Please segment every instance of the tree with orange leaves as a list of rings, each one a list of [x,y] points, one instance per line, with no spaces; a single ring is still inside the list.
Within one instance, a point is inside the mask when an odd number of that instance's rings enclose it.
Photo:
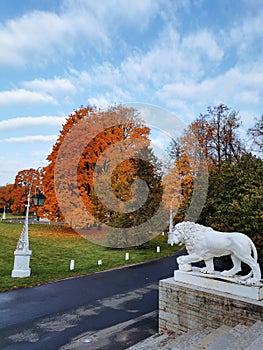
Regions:
[[[238,162],[244,152],[244,148],[238,134],[238,129],[240,125],[238,113],[223,104],[214,107],[207,107],[208,114],[200,114],[198,118],[189,125],[186,129],[183,136],[172,144],[170,150],[170,154],[174,162],[174,166],[168,175],[169,177],[176,168],[176,172],[180,179],[185,206],[185,210],[189,204],[194,186],[194,182],[197,174],[201,175],[206,173],[208,169],[220,168],[224,161],[234,162]]]
[[[10,206],[12,205],[13,201],[12,196],[11,196],[14,185],[15,184],[6,184],[5,186],[1,186],[0,189],[0,211],[3,212],[5,207],[5,210],[10,210]]]
[[[45,175],[43,181],[46,199],[44,207],[40,208],[41,212],[52,220],[57,221],[68,220],[72,226],[79,228],[94,224],[94,220],[90,219],[96,217],[98,221],[116,225],[116,220],[120,222],[124,217],[127,225],[134,219],[131,215],[121,214],[122,219],[116,214],[116,210],[108,208],[101,198],[105,192],[109,198],[115,197],[124,203],[132,198],[131,185],[138,177],[138,170],[143,167],[136,158],[141,157],[141,151],[151,143],[148,138],[149,128],[145,126],[134,109],[121,106],[114,106],[105,111],[98,110],[90,107],[82,107],[69,116],[59,135],[58,139],[51,153],[48,157],[49,164],[44,170]],[[82,203],[84,202],[85,210],[92,215],[88,217],[83,214]],[[110,166],[113,169],[110,178],[107,171]],[[58,199],[63,203],[64,211],[59,204]],[[96,180],[99,176],[100,181],[96,188]],[[139,139],[142,146],[135,145]],[[97,193],[102,193],[100,198]],[[72,179],[76,179],[74,185]]]
[[[201,181],[206,187],[207,177],[206,178],[207,170],[207,160],[205,156],[205,153],[191,129],[188,127],[181,138],[176,141],[174,140],[171,148],[170,155],[173,161],[172,165],[164,179],[168,184],[165,198],[166,208],[169,208],[171,201],[174,196],[173,204],[177,213],[176,221],[181,221],[184,217],[189,206],[194,188],[200,187]],[[192,204],[192,208],[200,206],[199,205],[196,200]],[[200,197],[203,201],[203,193]],[[201,195],[201,188],[198,189]]]
[[[73,127],[83,120],[88,117],[93,110],[93,108],[89,107],[82,107],[73,113],[67,118],[65,123],[62,127],[55,145],[53,145],[52,152],[48,155],[47,159],[49,163],[44,169],[43,186],[46,199],[43,207],[39,208],[40,215],[48,218],[52,221],[64,221],[64,217],[58,206],[56,195],[54,179],[55,167],[56,162],[59,150],[64,140]]]
[[[12,188],[11,197],[13,202],[11,206],[12,213],[20,214],[21,213],[25,213],[25,205],[27,201],[27,197],[30,186],[31,188],[31,193],[34,194],[38,186],[40,186],[41,172],[31,168],[30,169],[24,170],[19,171],[15,179],[15,183]],[[29,206],[31,212],[36,212],[37,208],[33,204]]]

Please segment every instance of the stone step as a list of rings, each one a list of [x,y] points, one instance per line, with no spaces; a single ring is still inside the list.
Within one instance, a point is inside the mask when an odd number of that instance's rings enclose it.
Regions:
[[[201,330],[192,330],[186,333],[185,332],[156,334],[129,348],[126,350],[199,350],[203,349],[210,350],[260,350],[263,348],[263,322],[259,321],[254,324],[255,325],[250,326],[239,324],[234,327],[223,325],[216,329],[213,329],[209,327]]]
[[[228,333],[223,334],[216,339],[207,347],[206,346],[206,350],[220,350],[225,349],[230,350],[244,350],[244,348],[240,346],[240,347],[237,348],[235,345],[233,348],[233,343],[234,345],[237,339],[237,338],[228,332]]]
[[[186,333],[184,332],[173,333],[165,334],[167,333],[161,334],[156,334],[130,347],[126,350],[167,350],[189,350],[189,348],[192,344],[197,342],[200,339],[208,335],[213,329],[208,327],[202,330],[193,330]]]
[[[251,327],[244,324],[237,324],[236,326],[231,329],[230,329],[229,333],[233,335],[235,338],[239,338],[243,334]]]
[[[223,334],[220,336],[205,349],[208,350],[219,350],[223,349],[232,350],[237,350],[236,344],[235,346],[236,341],[250,328],[248,326],[241,324],[239,324],[234,327],[230,329],[227,333]],[[238,350],[244,350],[243,346],[239,346]]]
[[[166,334],[168,333],[158,334],[160,333],[155,334],[136,344],[132,346],[125,350],[153,350],[160,349],[164,350],[169,349],[168,344],[170,342],[174,341],[177,337],[181,335],[181,331],[180,333],[172,333]]]
[[[263,322],[259,321],[257,321],[257,322],[246,330],[245,329],[244,333],[239,336],[234,343],[232,343],[228,350],[245,349],[251,345],[258,337],[260,335],[263,333]],[[261,348],[257,349],[259,350]]]
[[[207,335],[204,337],[203,337],[189,348],[189,350],[193,350],[208,349],[210,345],[215,342],[215,340],[219,338],[223,335],[225,336],[229,331],[231,328],[231,327],[224,325],[223,325],[216,329],[215,329]],[[224,346],[223,348],[220,349],[224,349]]]
[[[137,349],[144,350],[150,349],[151,350],[153,349],[153,344],[155,347],[155,345],[159,346],[160,341],[165,339],[169,336],[166,334],[161,334],[163,335],[156,334],[128,348],[129,350],[133,350]]]
[[[171,346],[172,346],[171,350],[190,350],[193,345],[201,339],[205,337],[213,331],[215,330],[213,328],[208,327],[202,330],[193,330],[183,334],[175,339],[175,340],[170,342]]]
[[[259,350],[263,348],[263,334],[262,334],[256,338],[251,345],[250,345],[245,349],[248,350]]]

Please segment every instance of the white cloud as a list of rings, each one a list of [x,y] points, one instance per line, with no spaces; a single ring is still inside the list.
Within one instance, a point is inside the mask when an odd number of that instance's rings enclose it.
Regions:
[[[206,58],[206,66],[217,64],[222,60],[224,52],[219,46],[215,37],[207,31],[201,31],[196,33],[196,35],[189,35],[185,37],[181,37],[179,33],[169,26],[164,29],[151,48],[146,53],[139,50],[131,52],[120,64],[115,66],[108,61],[93,66],[90,70],[82,71],[78,71],[74,69],[69,70],[74,85],[79,87],[81,91],[89,94],[89,102],[104,108],[111,104],[137,100],[139,95],[140,100],[149,101],[155,96],[158,91],[168,84],[172,84],[175,82],[184,82],[192,79],[194,81],[203,77],[204,73],[204,55]]]
[[[116,89],[116,87],[121,88],[125,96],[132,96],[132,92],[137,95],[147,92],[149,95],[148,87],[158,89],[164,85],[178,81],[183,81],[187,79],[200,79],[204,73],[204,55],[206,59],[205,63],[207,66],[219,63],[223,59],[224,52],[213,35],[207,31],[201,31],[193,35],[182,37],[173,28],[165,28],[153,47],[148,52],[136,51],[129,56],[127,56],[119,66],[114,66],[109,62],[105,62],[99,65],[94,66],[90,71],[83,71],[79,72],[73,69],[70,71],[72,75],[82,86]]]
[[[109,92],[115,89],[121,85],[123,81],[119,67],[115,67],[109,62],[105,62],[100,65],[96,65],[91,71],[78,71],[75,69],[70,69],[71,79],[76,87],[77,85],[80,90],[85,91],[92,88],[92,90],[99,88],[100,90],[105,89]]]
[[[45,142],[53,142],[57,140],[57,135],[35,135],[31,136],[15,137],[5,138],[3,141],[7,143],[26,143]]]
[[[59,12],[55,13],[40,11],[36,11],[25,14],[21,17],[10,20],[0,26],[0,42],[1,52],[5,52],[0,57],[0,65],[19,65],[21,66],[25,64],[44,65],[49,61],[56,61],[66,56],[74,56],[77,48],[84,52],[87,47],[93,50],[100,50],[101,47],[109,47],[111,44],[112,33],[117,33],[117,29],[121,26],[127,26],[137,30],[143,30],[158,11],[164,1],[156,0],[143,0],[125,1],[121,0],[103,1],[93,1],[80,0],[76,1],[63,1]]]
[[[259,116],[258,111],[262,110],[261,102],[263,97],[263,66],[262,62],[256,62],[243,65],[237,65],[223,73],[211,78],[206,78],[199,81],[188,79],[182,82],[178,82],[165,85],[156,92],[156,98],[163,104],[176,111],[177,115],[190,122],[201,113],[206,113],[208,105],[214,106],[222,103],[240,112],[240,114],[243,124],[243,134],[245,134],[247,129],[253,124],[253,119]]]
[[[128,91],[117,85],[113,85],[110,91],[105,92],[105,94],[99,93],[97,95],[93,94],[93,97],[88,98],[88,100],[90,105],[94,105],[98,107],[103,109],[108,107],[112,105],[123,103],[127,101],[131,100],[131,96]]]
[[[35,156],[40,157],[42,158],[45,157],[50,153],[51,153],[52,149],[50,148],[51,149],[40,151],[33,151],[32,154],[35,158]]]
[[[110,106],[111,105],[110,100],[109,100],[104,96],[97,96],[99,97],[94,97],[89,99],[89,104],[92,106],[96,106],[102,109],[104,109]]]
[[[18,159],[12,159],[1,156],[0,155],[0,160],[1,164],[5,164],[3,165],[5,166],[0,168],[0,186],[4,186],[8,183],[14,183],[16,174],[22,169],[25,169],[25,165],[24,162]]]
[[[185,80],[187,81],[166,85],[156,93],[162,101],[170,101],[170,106],[172,106],[172,101],[178,99],[184,100],[193,103],[203,102],[212,103],[216,103],[225,101],[225,103],[234,103],[241,106],[244,104],[254,105],[260,103],[260,98],[263,94],[263,65],[258,62],[257,69],[252,66],[249,67],[239,66],[230,69],[226,72],[213,78],[208,78],[201,81]]]
[[[62,93],[67,92],[72,92],[76,91],[74,86],[70,80],[65,78],[54,77],[53,79],[34,79],[36,80],[22,82],[22,86],[23,86],[28,89],[54,94]]]
[[[18,84],[24,88],[15,89],[7,91],[0,91],[0,106],[10,105],[15,104],[47,104],[45,103],[58,104],[56,97],[61,97],[62,94],[70,94],[75,92],[75,88],[72,81],[66,78],[55,77],[52,79],[35,79],[31,81],[25,81]],[[69,98],[67,95],[65,99]]]
[[[222,61],[224,55],[224,51],[219,44],[220,38],[216,37],[207,30],[200,30],[199,32],[183,37],[173,28],[168,24],[158,37],[153,45],[148,51],[144,52],[137,50],[130,53],[118,66],[106,61],[93,67],[89,70],[79,72],[75,69],[70,69],[71,78],[74,82],[74,85],[81,87],[82,91],[89,91],[89,102],[104,108],[111,104],[130,101],[134,101],[139,97],[139,101],[154,101],[156,104],[156,96],[160,98],[162,105],[171,106],[169,92],[176,87],[181,92],[175,97],[191,98],[196,85],[203,79],[205,70],[212,69]],[[177,104],[184,105],[184,100],[178,101]],[[175,96],[173,93],[173,100]]]
[[[263,10],[262,3],[255,6],[256,10],[252,16],[251,13],[251,5],[249,1],[249,7],[250,15],[243,17],[239,23],[235,23],[230,31],[228,41],[228,46],[234,46],[239,56],[239,58],[244,59],[251,58],[252,51],[256,57],[259,53],[262,57],[263,51],[263,35],[262,31],[263,15]],[[253,4],[252,7],[253,10]]]
[[[13,157],[8,158],[3,156],[0,156],[0,160],[1,164],[5,164],[3,165],[5,166],[0,168],[0,186],[4,186],[8,183],[14,183],[17,173],[23,169],[28,169],[32,168],[36,169],[41,166],[42,167],[44,166],[48,163],[42,159],[38,159],[34,156],[35,157],[31,158],[29,153],[27,160],[16,157],[17,158]],[[47,153],[46,152],[45,157]]]
[[[239,23],[233,25],[236,31],[223,31],[214,33],[206,28],[184,35],[167,23],[148,51],[143,52],[138,49],[131,51],[118,66],[106,61],[93,67],[89,70],[79,72],[75,70],[70,71],[74,80],[74,86],[78,81],[84,92],[88,89],[91,103],[104,107],[114,103],[133,101],[144,101],[156,103],[171,108],[185,120],[191,120],[200,113],[206,111],[207,106],[223,103],[240,110],[246,110],[259,108],[263,97],[263,71],[262,56],[256,50],[262,45],[263,41],[254,47],[253,56],[245,61],[236,60],[235,52],[243,39],[245,47],[249,47],[262,34],[263,15],[259,14],[250,32],[249,30],[252,17],[241,18]],[[248,34],[244,37],[238,35],[240,28]],[[229,41],[234,32],[236,36],[235,40]]]
[[[209,59],[215,61],[219,61],[223,58],[224,52],[222,48],[217,42],[215,37],[207,30],[201,30],[201,31],[183,38],[182,48],[192,52],[201,54],[205,55]]]
[[[242,118],[242,124],[245,129],[248,129],[252,127],[255,123],[256,118],[260,117],[259,116],[255,111],[253,113],[253,110],[247,110],[243,109],[241,114]]]
[[[87,14],[89,14],[105,28],[112,29],[117,28],[121,25],[130,26],[136,25],[136,30],[143,30],[149,23],[156,13],[162,9],[168,1],[158,0],[135,0],[131,1],[127,0],[122,0],[100,1],[94,2],[94,0],[68,0],[64,2],[65,13],[68,14],[74,15],[74,17],[82,18]]]
[[[15,89],[17,90],[4,91],[0,92],[0,106],[10,105],[15,104],[30,104],[49,103],[54,104],[56,103],[55,99],[51,96],[45,93],[38,92],[34,92],[23,89]]]
[[[0,27],[0,42],[1,50],[6,53],[0,56],[0,64],[14,65],[21,65],[27,63],[27,61],[43,64],[47,57],[54,60],[56,54],[74,54],[74,40],[83,38],[97,40],[99,39],[106,42],[107,38],[98,22],[87,12],[79,17],[75,17],[73,13],[66,13],[61,15],[45,12],[36,11],[27,14],[17,19],[8,21],[5,25]],[[37,57],[40,59],[39,62],[31,59]]]
[[[62,125],[65,121],[65,117],[45,116],[42,116],[38,117],[22,117],[4,120],[0,121],[0,131],[11,130],[23,128],[27,128],[33,126],[53,126]]]
[[[130,82],[135,83],[138,81],[144,80],[151,83],[155,88],[172,81],[184,80],[186,78],[199,79],[204,73],[204,61],[207,68],[219,63],[222,60],[224,53],[218,42],[220,39],[216,37],[206,30],[203,30],[194,34],[182,36],[172,28],[167,25],[153,47],[147,53],[138,52],[126,59],[121,66],[121,71]]]
[[[160,133],[156,135],[155,134],[151,133],[150,137],[151,139],[151,143],[152,147],[158,148],[159,149],[165,152],[165,151],[173,140],[171,136],[170,138],[167,134],[162,133],[162,134]],[[152,130],[150,131],[152,132]]]

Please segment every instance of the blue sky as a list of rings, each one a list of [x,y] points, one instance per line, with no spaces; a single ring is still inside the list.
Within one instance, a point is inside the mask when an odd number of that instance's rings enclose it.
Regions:
[[[201,113],[205,113],[208,106],[223,103],[238,111],[242,119],[244,131],[254,123],[254,118],[262,115],[263,79],[263,0],[257,0],[125,0],[1,0],[0,5],[0,160],[0,185],[13,182],[18,170],[44,165],[66,116],[82,105],[94,104],[103,108],[109,105],[130,102],[152,104],[173,113],[187,124]],[[164,119],[163,130],[167,132],[167,125]]]

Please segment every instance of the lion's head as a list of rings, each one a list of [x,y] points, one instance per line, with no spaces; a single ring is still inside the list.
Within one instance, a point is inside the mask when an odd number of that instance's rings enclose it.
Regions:
[[[174,245],[172,244],[177,244],[181,245],[185,243],[186,240],[190,238],[189,236],[191,236],[190,232],[192,231],[193,225],[196,225],[192,222],[183,222],[176,224],[173,231],[172,232],[168,234],[168,244]]]
[[[196,235],[201,236],[204,229],[209,229],[211,228],[206,228],[203,226],[190,221],[187,221],[176,224],[173,231],[172,232],[168,234],[168,244],[177,244],[181,245],[187,243],[193,243]]]

